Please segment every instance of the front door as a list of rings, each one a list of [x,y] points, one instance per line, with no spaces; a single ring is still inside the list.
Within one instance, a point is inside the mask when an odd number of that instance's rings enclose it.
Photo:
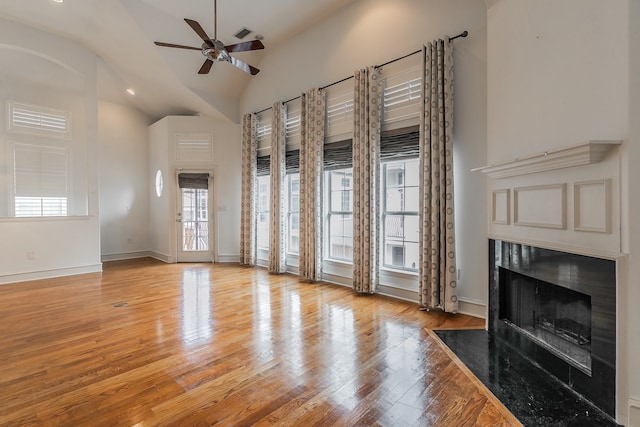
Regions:
[[[210,224],[210,194],[211,181],[209,173],[178,173],[178,188],[177,239],[178,245],[177,258],[178,262],[211,262],[213,258],[211,247]]]

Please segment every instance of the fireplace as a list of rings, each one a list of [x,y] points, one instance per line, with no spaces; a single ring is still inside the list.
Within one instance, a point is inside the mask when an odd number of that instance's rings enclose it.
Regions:
[[[490,264],[489,329],[499,339],[503,340],[610,415],[615,418],[616,328],[616,282],[615,261],[497,240],[490,240]]]
[[[522,274],[503,269],[499,275],[505,278],[505,285],[500,287],[500,319],[513,327],[570,364],[589,375],[591,374],[591,296],[540,280],[531,278]]]

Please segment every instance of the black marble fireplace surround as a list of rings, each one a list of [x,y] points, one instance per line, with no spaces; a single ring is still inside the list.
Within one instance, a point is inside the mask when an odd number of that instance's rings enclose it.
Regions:
[[[489,240],[490,270],[488,324],[489,332],[541,367],[611,416],[615,418],[616,338],[616,270],[615,261],[585,256],[497,240]],[[538,338],[556,330],[556,335],[547,343],[537,342]],[[559,346],[570,349],[557,351],[551,348],[554,340],[565,342]],[[549,299],[559,299],[558,304],[550,305]]]

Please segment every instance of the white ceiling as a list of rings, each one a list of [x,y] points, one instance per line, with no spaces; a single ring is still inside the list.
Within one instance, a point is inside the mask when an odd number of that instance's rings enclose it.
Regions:
[[[247,83],[252,77],[227,63],[215,63],[209,75],[196,74],[205,59],[199,52],[155,46],[153,40],[198,47],[203,43],[182,18],[196,19],[212,38],[214,30],[214,9],[212,0],[66,0],[61,5],[51,0],[0,0],[0,16],[78,41],[96,52],[98,56],[99,97],[108,100],[131,103],[155,120],[170,114],[199,114],[238,122],[238,101]],[[243,41],[250,40],[257,34],[264,36],[265,50],[233,54],[239,59],[259,68],[261,60],[271,49],[355,0],[218,0],[217,35],[226,44],[234,44],[240,41],[232,35],[244,27],[253,30]],[[131,98],[123,91],[128,87],[134,88],[138,94]]]

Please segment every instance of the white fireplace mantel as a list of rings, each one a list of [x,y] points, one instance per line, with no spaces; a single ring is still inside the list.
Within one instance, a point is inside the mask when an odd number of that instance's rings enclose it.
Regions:
[[[472,169],[472,171],[478,171],[486,174],[493,178],[503,178],[547,171],[570,167],[588,165],[601,162],[612,148],[620,145],[622,141],[616,140],[591,140],[571,146],[570,146],[520,158],[517,158],[511,161]]]

